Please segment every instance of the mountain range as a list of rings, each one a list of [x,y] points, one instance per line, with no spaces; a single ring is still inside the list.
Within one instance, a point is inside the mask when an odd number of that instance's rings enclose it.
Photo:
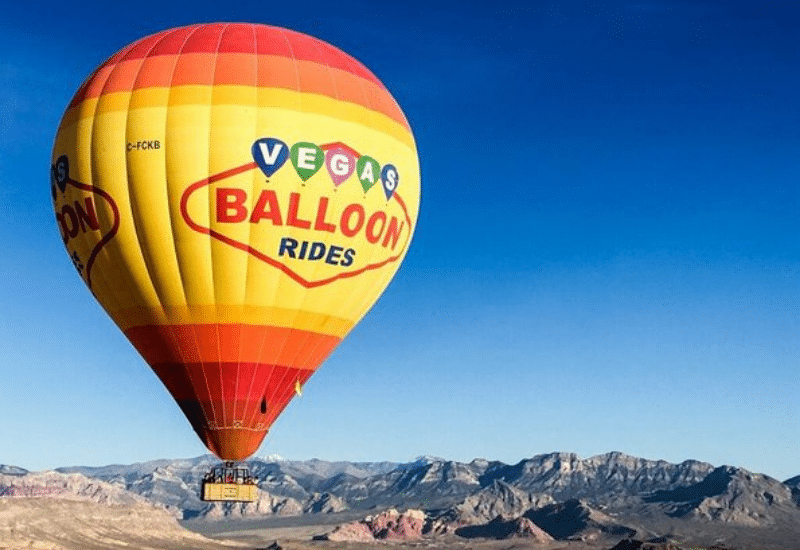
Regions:
[[[52,472],[32,473],[20,467],[0,466],[0,496],[44,496],[56,494],[77,494],[96,502],[125,503],[148,502],[187,524],[197,525],[208,521],[323,515],[330,517],[355,518],[393,508],[421,510],[412,517],[425,533],[438,533],[466,537],[524,536],[534,532],[558,540],[589,540],[621,539],[698,541],[707,544],[733,541],[761,548],[795,548],[786,541],[800,540],[800,475],[781,482],[770,477],[731,466],[716,466],[691,459],[677,464],[614,452],[583,459],[573,453],[553,453],[538,455],[513,464],[479,459],[466,463],[425,456],[408,463],[380,462],[359,463],[316,460],[296,461],[275,457],[257,458],[247,462],[261,489],[257,503],[204,503],[198,496],[202,476],[219,461],[210,455],[189,459],[161,460],[125,465],[63,467]]]

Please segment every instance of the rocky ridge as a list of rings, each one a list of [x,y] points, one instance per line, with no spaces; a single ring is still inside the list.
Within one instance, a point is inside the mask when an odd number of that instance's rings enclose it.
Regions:
[[[454,522],[469,523],[490,521],[500,514],[506,519],[518,517],[528,509],[576,499],[597,511],[651,510],[675,518],[692,518],[747,524],[767,524],[777,510],[795,512],[800,501],[800,476],[783,484],[766,476],[731,467],[718,468],[692,459],[677,464],[634,457],[616,451],[584,459],[573,453],[552,453],[534,456],[512,465],[478,458],[466,464],[426,456],[405,464],[388,462],[368,463],[331,462],[319,460],[266,462],[258,458],[249,462],[252,473],[258,478],[262,496],[254,505],[211,505],[198,499],[201,476],[218,461],[210,456],[171,461],[162,460],[123,466],[61,468],[59,472],[78,472],[107,482],[158,503],[186,519],[310,514],[395,507],[448,511]]]
[[[472,525],[461,527],[453,531],[457,535],[466,538],[507,539],[514,538],[523,538],[538,543],[546,543],[555,540],[552,536],[529,519],[525,517],[518,517],[514,519],[505,520],[500,515],[493,520],[484,524]]]
[[[388,537],[415,538],[418,534],[492,538],[519,537],[591,541],[623,538],[648,540],[690,530],[760,529],[796,533],[800,539],[800,476],[783,483],[769,477],[728,466],[717,467],[691,459],[678,464],[611,453],[583,459],[572,453],[551,453],[526,459],[512,465],[478,458],[468,463],[425,457],[405,464],[275,460],[269,463],[256,458],[248,464],[259,481],[260,495],[255,503],[204,503],[197,497],[203,473],[218,462],[212,457],[91,468],[74,467],[43,474],[31,474],[20,468],[6,467],[7,474],[0,475],[0,492],[10,496],[48,496],[51,491],[92,496],[91,482],[104,489],[96,494],[116,495],[113,499],[135,498],[154,503],[180,518],[201,521],[226,519],[346,513],[350,519],[362,511],[366,519],[346,524],[328,534],[341,540],[381,540]],[[59,475],[59,482],[30,483],[34,476]],[[72,489],[64,490],[65,479],[81,480]]]
[[[622,524],[620,521],[592,507],[583,501],[576,499],[571,499],[566,501],[549,504],[543,507],[529,510],[523,516],[529,519],[549,533],[554,539],[563,540],[595,540],[605,536],[632,536],[638,533],[636,529]]]
[[[28,472],[23,474],[17,472],[0,474],[0,497],[12,498],[17,497],[41,497],[54,498],[62,500],[83,500],[113,506],[126,506],[140,504],[152,507],[167,508],[160,503],[149,500],[140,495],[101,480],[90,478],[79,473],[65,474],[52,471],[34,473]]]
[[[492,484],[468,496],[460,503],[451,508],[453,512],[453,521],[467,525],[491,521],[498,517],[509,519],[521,516],[530,509],[537,509],[555,502],[550,495],[539,493],[529,493],[515,487],[503,481],[495,480]]]
[[[373,516],[367,516],[363,520],[340,525],[335,528],[329,533],[318,537],[319,540],[363,542],[368,542],[378,540],[413,540],[422,538],[426,523],[426,513],[420,510],[409,509],[402,513],[394,509],[389,509]]]
[[[79,548],[83,550],[96,550],[125,546],[155,547],[180,546],[202,549],[214,549],[231,548],[184,529],[176,521],[176,511],[115,485],[77,473],[65,474],[52,471],[32,473],[20,468],[4,467],[0,476],[0,548],[33,548],[53,550],[64,548]]]
[[[794,511],[797,507],[793,494],[792,488],[770,477],[727,466],[723,466],[715,469],[699,482],[669,490],[656,491],[643,498],[645,502],[661,505],[665,513],[673,517],[692,517],[717,522],[734,523],[753,526],[774,525],[776,513]]]

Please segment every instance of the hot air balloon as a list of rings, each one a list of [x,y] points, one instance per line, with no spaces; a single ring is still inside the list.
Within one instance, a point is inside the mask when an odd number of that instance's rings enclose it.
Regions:
[[[52,154],[51,189],[57,225],[70,258],[88,288],[165,385],[204,444],[229,466],[254,454],[277,417],[315,371],[378,299],[407,254],[417,219],[420,188],[418,159],[413,134],[400,108],[381,82],[357,60],[321,40],[282,28],[242,23],[215,23],[176,28],[149,36],[125,47],[98,68],[77,91],[60,122]]]

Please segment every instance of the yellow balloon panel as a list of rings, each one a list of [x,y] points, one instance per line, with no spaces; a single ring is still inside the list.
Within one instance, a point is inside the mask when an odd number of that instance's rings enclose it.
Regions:
[[[315,312],[345,317],[355,324],[369,306],[356,301],[327,303],[323,297],[335,288],[334,294],[365,294],[365,289],[375,288],[399,263],[411,239],[418,203],[409,176],[418,170],[414,150],[376,130],[316,114],[298,113],[268,108],[195,105],[175,108],[151,107],[96,115],[92,123],[63,128],[61,135],[75,135],[77,143],[103,144],[103,154],[95,156],[92,169],[121,212],[117,234],[103,248],[105,257],[114,264],[123,264],[136,286],[116,289],[118,307],[107,306],[111,314],[136,304],[165,308],[190,305],[245,304],[297,309],[311,292]],[[403,177],[401,189],[389,200],[377,181],[366,193],[355,171],[337,186],[333,183],[324,162],[313,176],[303,183],[289,160],[269,178],[253,161],[252,146],[259,136],[279,139],[287,150],[293,143],[340,144],[380,162],[389,159]],[[84,257],[103,236],[103,232],[80,232]],[[197,119],[225,120],[211,131],[196,132]],[[69,191],[59,196],[61,206],[75,200]],[[355,155],[350,153],[337,159],[345,166]],[[74,190],[91,201],[91,192]],[[143,143],[148,149],[125,149]],[[240,172],[224,177],[226,172],[239,168]],[[93,274],[109,270],[92,267]],[[381,174],[365,174],[379,180]],[[106,226],[114,217],[106,214]]]

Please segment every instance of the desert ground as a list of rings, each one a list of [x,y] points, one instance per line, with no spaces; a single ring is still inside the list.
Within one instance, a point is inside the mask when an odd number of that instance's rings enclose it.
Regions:
[[[162,511],[139,505],[111,508],[94,502],[58,500],[43,498],[0,499],[0,550],[196,550],[503,550],[610,550],[620,542],[619,537],[585,541],[556,541],[541,543],[520,538],[497,540],[446,535],[427,536],[417,540],[362,542],[312,540],[317,536],[331,531],[336,525],[355,519],[353,512],[317,517],[287,517],[260,519],[178,522]],[[732,538],[728,528],[726,541],[715,544],[715,533],[697,534],[701,542],[672,545],[656,543],[625,547],[634,550],[795,550],[778,541],[772,544],[770,533],[761,529],[743,529]]]
[[[186,528],[216,541],[227,544],[241,544],[246,548],[254,549],[295,550],[412,550],[610,550],[620,543],[621,537],[603,537],[596,540],[555,541],[544,543],[518,538],[495,540],[483,538],[468,539],[453,535],[427,536],[414,541],[342,542],[313,540],[315,536],[330,532],[335,525],[356,519],[353,513],[345,514],[334,514],[322,521],[318,518],[271,518],[259,520],[242,520],[210,522],[182,522]],[[800,542],[796,548],[786,546],[785,538],[780,529],[746,528],[732,530],[729,525],[718,530],[713,528],[692,535],[684,534],[680,537],[681,544],[637,541],[629,550],[798,550]],[[638,549],[634,546],[639,542],[643,543]]]

